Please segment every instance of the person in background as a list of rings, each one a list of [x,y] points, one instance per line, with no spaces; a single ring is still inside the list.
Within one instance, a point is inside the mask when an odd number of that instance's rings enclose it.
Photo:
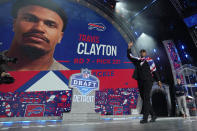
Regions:
[[[17,58],[11,58],[3,56],[0,52],[0,84],[8,84],[13,83],[15,79],[8,73],[6,72],[2,65],[6,63],[17,63]]]
[[[187,108],[186,99],[186,94],[187,92],[185,88],[182,84],[180,79],[178,77],[177,79],[177,84],[175,86],[176,100],[177,100],[179,112],[181,112],[181,113],[183,116],[185,118],[189,116],[189,112]]]
[[[140,95],[143,101],[143,119],[139,122],[142,123],[147,123],[149,114],[151,115],[151,119],[150,122],[155,122],[155,121],[157,117],[153,110],[150,100],[150,95],[152,88],[154,79],[157,81],[159,86],[161,87],[162,85],[160,78],[157,72],[155,64],[152,58],[148,57],[146,51],[147,50],[141,50],[140,53],[141,56],[140,57],[136,57],[132,55],[131,50],[131,46],[132,48],[133,44],[131,41],[128,45],[127,55],[129,59],[135,66],[135,70],[133,76],[133,78],[137,80],[139,89]]]

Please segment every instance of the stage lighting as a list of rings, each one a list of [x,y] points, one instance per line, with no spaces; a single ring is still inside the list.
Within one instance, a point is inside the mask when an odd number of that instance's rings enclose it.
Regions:
[[[112,8],[110,9],[115,9],[116,5],[116,3],[119,1],[115,0],[104,0],[104,3],[107,3],[108,7]]]
[[[154,51],[154,53],[158,52],[155,50],[157,49],[152,50]]]
[[[135,32],[136,36],[138,36],[138,34],[139,33]]]
[[[131,17],[130,16],[130,12],[127,7],[127,4],[124,2],[117,2],[115,8],[115,12],[122,16],[126,17],[127,18]]]
[[[156,46],[157,44],[154,38],[153,37],[148,35],[149,34],[142,33],[136,40],[136,45],[135,43],[136,48],[140,50],[141,48],[142,50],[142,46],[144,50],[145,49],[150,53],[154,50],[152,49],[156,49]]]
[[[160,61],[160,57],[157,57],[157,60]]]
[[[188,58],[188,54],[185,54],[185,57]]]
[[[153,0],[152,2],[146,5],[143,9],[138,12],[128,20],[132,21],[136,16],[137,16],[144,12],[144,11],[152,6],[157,0]]]
[[[142,9],[144,10],[148,8],[148,6],[146,6]]]
[[[134,32],[137,38],[141,36],[143,33],[135,31],[136,32]]]
[[[185,49],[184,45],[181,45],[181,49],[185,50],[183,49]]]
[[[142,33],[141,32],[140,37],[144,38],[148,36],[144,33]]]

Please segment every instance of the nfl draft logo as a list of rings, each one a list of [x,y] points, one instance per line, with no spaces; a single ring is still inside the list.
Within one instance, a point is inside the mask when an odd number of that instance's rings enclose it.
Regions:
[[[89,25],[88,29],[91,30],[96,29],[94,30],[101,31],[105,31],[106,30],[106,26],[102,23],[88,23],[88,27]]]
[[[69,87],[76,88],[77,88],[79,92],[83,95],[87,95],[93,91],[94,90],[100,89],[99,88],[99,79],[96,77],[92,75],[91,76],[91,71],[87,69],[83,69],[82,68],[81,73],[74,74],[70,77],[69,86]]]

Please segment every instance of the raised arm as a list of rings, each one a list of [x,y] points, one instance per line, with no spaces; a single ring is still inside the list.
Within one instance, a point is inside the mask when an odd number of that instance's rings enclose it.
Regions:
[[[138,57],[133,56],[131,50],[132,45],[133,47],[133,43],[131,41],[128,45],[127,54],[128,59],[133,62],[136,63],[137,62],[141,62],[140,58]]]

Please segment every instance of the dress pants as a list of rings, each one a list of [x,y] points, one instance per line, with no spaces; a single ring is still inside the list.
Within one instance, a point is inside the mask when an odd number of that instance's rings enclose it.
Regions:
[[[182,96],[180,96],[176,97],[178,105],[179,110],[181,113],[186,115],[189,116],[189,112],[187,106],[186,100],[186,96],[184,95]]]
[[[152,89],[153,83],[152,81],[148,80],[141,80],[137,82],[139,83],[138,84],[140,95],[143,101],[142,110],[143,108],[142,114],[143,112],[143,119],[146,120],[148,119],[149,114],[153,116],[156,114],[154,113],[150,99],[150,94]]]

